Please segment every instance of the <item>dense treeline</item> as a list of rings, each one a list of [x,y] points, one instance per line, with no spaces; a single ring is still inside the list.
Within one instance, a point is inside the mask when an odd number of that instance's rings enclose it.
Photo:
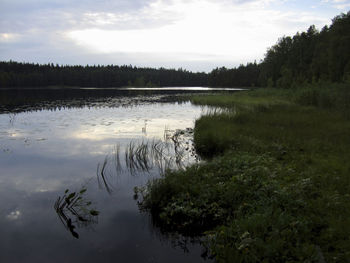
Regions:
[[[319,33],[314,26],[310,26],[306,32],[299,33],[292,37],[284,37],[279,40],[277,44],[270,48],[267,53],[264,60],[261,64],[261,68],[260,81],[262,85],[273,85],[279,87],[290,87],[306,83],[313,83],[321,81],[334,82],[346,82],[350,80],[350,11],[349,13],[340,15],[334,18],[331,27],[325,26]]]
[[[259,86],[259,76],[260,72],[259,65],[255,62],[253,63],[249,63],[245,66],[241,64],[238,68],[228,69],[224,67],[214,69],[209,75],[209,86],[216,87],[244,87]]]
[[[115,87],[130,86],[143,87],[158,86],[162,87],[171,86],[203,86],[207,85],[208,77],[206,73],[194,73],[180,69],[167,69],[139,68],[131,66],[117,66],[113,65],[105,66],[65,66],[50,64],[43,65],[26,63],[11,62],[0,62],[0,87],[32,87],[55,86],[68,86],[91,87]]]
[[[201,86],[224,87],[243,87],[264,86],[284,88],[296,87],[308,83],[331,82],[350,82],[350,11],[346,14],[342,14],[334,18],[331,25],[323,27],[320,32],[314,26],[310,26],[306,32],[298,33],[292,37],[286,36],[280,38],[276,44],[268,49],[264,59],[258,64],[254,62],[231,69],[223,67],[212,70],[209,74],[203,73],[194,73],[184,70],[167,69],[139,68],[131,66],[63,66],[51,64],[43,65],[12,62],[0,62],[0,87],[45,86],[55,85],[88,87],[157,86],[163,87],[170,86]]]
[[[342,14],[334,18],[330,27],[326,26],[319,32],[314,26],[310,26],[306,32],[298,33],[292,37],[288,36],[282,37],[277,44],[269,48],[262,62],[258,64],[249,63],[246,66],[242,65],[237,68],[231,69],[222,68],[213,70],[209,76],[209,85],[214,86],[236,87],[239,86],[273,86],[283,88],[287,88],[302,85],[307,83],[330,82],[350,82],[350,11],[346,14]]]

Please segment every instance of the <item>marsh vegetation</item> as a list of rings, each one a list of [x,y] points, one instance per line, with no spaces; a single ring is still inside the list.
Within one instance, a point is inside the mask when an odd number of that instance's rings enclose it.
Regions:
[[[140,208],[150,211],[165,227],[183,233],[190,233],[194,231],[207,238],[206,245],[217,262],[322,262],[345,262],[349,259],[350,209],[349,189],[350,129],[348,96],[350,91],[344,86],[335,86],[324,89],[309,87],[291,90],[264,89],[238,93],[228,96],[197,96],[191,100],[196,104],[207,104],[225,107],[233,110],[220,113],[205,115],[195,122],[194,141],[198,153],[207,159],[206,163],[189,167],[186,171],[167,172],[164,177],[149,182]]]
[[[136,176],[140,174],[154,174],[163,175],[168,171],[183,170],[191,164],[198,163],[200,159],[195,152],[193,141],[193,128],[187,128],[182,130],[180,129],[174,130],[164,129],[164,140],[157,139],[147,140],[132,140],[125,146],[115,145],[111,154],[107,155],[102,163],[98,163],[97,168],[97,180],[99,187],[104,189],[111,195],[114,189],[113,180],[122,174],[127,174],[132,176]],[[139,192],[137,187],[135,187],[135,193]]]

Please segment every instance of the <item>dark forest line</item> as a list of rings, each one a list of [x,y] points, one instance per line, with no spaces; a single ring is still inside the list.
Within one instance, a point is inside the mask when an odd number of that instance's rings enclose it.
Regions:
[[[76,66],[47,64],[43,65],[28,63],[21,63],[12,61],[6,62],[0,62],[0,87],[36,87],[59,86],[94,87],[119,87],[128,86],[141,87],[200,86],[223,87],[269,87],[288,88],[301,86],[306,84],[329,83],[350,83],[350,11],[346,14],[340,14],[333,19],[331,26],[324,26],[320,32],[314,26],[310,26],[307,31],[290,36],[284,36],[273,46],[268,49],[263,60],[258,63],[251,63],[230,69],[223,67],[214,69],[209,73],[200,72],[196,73],[181,69],[149,68],[141,68],[130,66],[119,66],[115,65],[101,66]]]
[[[103,66],[99,65],[95,66],[78,66],[46,64],[44,65],[28,63],[22,63],[11,61],[9,62],[0,62],[0,87],[34,87],[57,86],[88,87],[122,87],[126,86],[143,87],[158,87],[181,86],[206,86],[208,82],[208,77],[206,73],[193,73],[186,70],[178,69],[167,69],[141,68],[130,66],[121,66],[113,65]]]
[[[314,26],[310,26],[305,32],[295,34],[293,37],[287,36],[280,38],[276,44],[268,49],[263,60],[258,64],[254,62],[231,69],[221,68],[214,69],[209,75],[209,85],[214,87],[223,86],[227,87],[244,86],[276,87],[279,88],[292,88],[308,84],[327,83],[350,83],[350,11],[346,14],[341,14],[333,19],[331,26],[324,26],[320,32]]]

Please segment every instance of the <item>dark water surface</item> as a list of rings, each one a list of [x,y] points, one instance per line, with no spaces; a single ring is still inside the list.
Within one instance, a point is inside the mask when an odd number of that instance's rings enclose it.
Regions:
[[[86,96],[80,97],[59,98],[53,101],[36,100],[33,107],[13,104],[0,115],[0,262],[203,262],[203,249],[198,242],[180,237],[175,238],[160,232],[153,224],[148,214],[140,211],[134,197],[134,186],[144,186],[151,178],[158,177],[161,170],[159,166],[153,165],[145,173],[137,163],[132,171],[126,162],[125,152],[131,141],[136,144],[160,142],[171,146],[172,141],[165,136],[177,129],[193,128],[195,119],[208,109],[192,105],[188,102],[182,103],[159,102],[163,95],[159,94],[133,95],[128,93],[99,98]],[[64,204],[64,195],[67,188],[66,198],[75,191],[75,204]],[[186,156],[188,162],[196,161],[192,157]]]

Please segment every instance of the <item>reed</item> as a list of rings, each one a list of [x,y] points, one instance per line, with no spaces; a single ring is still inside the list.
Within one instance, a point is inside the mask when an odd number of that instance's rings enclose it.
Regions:
[[[109,156],[106,156],[102,165],[100,169],[100,164],[98,164],[97,169],[97,179],[99,187],[102,188],[103,188],[103,186],[110,195],[113,191],[113,189],[112,184],[110,184],[107,178],[106,170],[108,162],[109,162]],[[101,184],[101,180],[102,178],[102,182]]]
[[[198,162],[197,156],[193,153],[193,149],[189,146],[188,139],[190,138],[182,138],[186,135],[192,138],[192,129],[190,133],[183,131],[176,131],[166,142],[158,139],[135,141],[137,140],[131,141],[123,149],[121,145],[115,145],[112,154],[107,155],[102,163],[98,163],[96,172],[98,184],[101,189],[105,189],[110,195],[114,190],[112,179],[123,173],[127,173],[131,175],[141,174],[150,174],[163,175],[169,170],[181,170],[185,169],[187,165],[194,162]]]

